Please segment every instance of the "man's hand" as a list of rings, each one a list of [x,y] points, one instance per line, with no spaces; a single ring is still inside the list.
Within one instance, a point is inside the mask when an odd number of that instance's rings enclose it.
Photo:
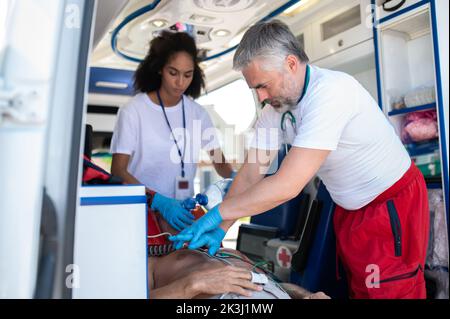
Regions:
[[[217,251],[220,247],[222,241],[225,236],[226,232],[219,227],[211,231],[205,233],[196,241],[191,241],[188,248],[194,250],[201,247],[205,246],[209,247],[208,252],[211,255],[215,255]],[[184,242],[179,240],[174,246],[175,249],[179,249],[183,247]]]
[[[186,228],[175,236],[168,237],[170,241],[178,242],[175,248],[178,249],[182,247],[182,243],[187,242],[191,242],[194,244],[204,243],[211,247],[211,246],[215,247],[220,236],[217,230],[222,220],[219,210],[219,205],[217,205],[207,213],[195,222],[191,226]],[[215,230],[215,233],[209,235],[203,239],[200,243],[199,239],[206,233]]]
[[[166,197],[156,192],[152,202],[151,208],[160,212],[165,220],[176,230],[180,231],[192,224],[194,220],[194,216],[190,212],[183,208],[180,202],[174,199]]]

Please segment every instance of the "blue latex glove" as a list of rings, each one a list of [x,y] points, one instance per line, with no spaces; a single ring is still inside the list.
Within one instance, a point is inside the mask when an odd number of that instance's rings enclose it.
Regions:
[[[236,177],[237,173],[237,171],[233,170],[231,174],[230,178],[233,179]]]
[[[162,214],[164,219],[176,230],[180,231],[192,224],[195,218],[190,212],[183,208],[180,202],[174,199],[166,197],[156,192],[152,202],[151,208],[158,211]]]
[[[205,233],[196,241],[191,241],[188,247],[190,249],[196,249],[205,246],[205,245],[209,247],[208,252],[211,255],[215,255],[217,251],[220,247],[222,241],[225,236],[226,232],[219,227],[211,231]]]
[[[191,242],[196,243],[203,234],[216,229],[220,225],[223,220],[218,209],[219,205],[217,205],[207,213],[195,222],[190,226],[185,229],[175,236],[170,236],[169,240],[177,242],[174,247],[176,249],[180,249],[184,242]]]
[[[204,233],[197,241],[193,242],[192,240],[188,247],[188,248],[194,250],[201,247],[205,246],[209,247],[208,253],[211,255],[215,255],[215,254],[220,247],[222,241],[226,233],[219,227],[211,231]],[[184,241],[176,241],[173,246],[175,250],[181,249],[184,245]]]

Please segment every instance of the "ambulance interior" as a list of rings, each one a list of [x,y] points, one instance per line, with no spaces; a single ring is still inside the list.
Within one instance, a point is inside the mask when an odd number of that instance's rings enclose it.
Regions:
[[[125,185],[82,185],[83,154],[88,154],[93,162],[109,172],[111,167],[110,145],[118,110],[134,95],[133,73],[148,50],[150,40],[162,30],[190,33],[196,40],[206,81],[205,91],[197,101],[206,109],[220,133],[225,157],[237,170],[244,159],[261,106],[240,73],[232,70],[233,54],[247,28],[257,22],[275,18],[287,23],[299,40],[313,65],[351,74],[370,92],[398,133],[415,163],[425,176],[429,191],[431,225],[426,274],[428,299],[448,298],[448,37],[442,31],[448,24],[448,2],[443,0],[339,0],[275,0],[100,0],[94,1],[72,0],[7,0],[0,2],[0,146],[6,157],[1,155],[0,218],[0,298],[152,298],[147,283],[147,256],[156,252],[147,247],[147,218],[144,187]],[[334,204],[324,185],[316,176],[296,198],[261,215],[240,219],[226,235],[222,246],[239,250],[283,281],[294,283],[311,291],[322,291],[333,298],[348,299],[344,272],[336,257],[333,218]],[[407,130],[413,114],[431,112],[438,128],[438,136],[430,140],[411,140]],[[220,179],[207,154],[202,152],[194,184],[196,194]],[[275,170],[283,159],[289,146],[282,146],[273,165]],[[158,247],[160,254],[168,252],[164,247]]]

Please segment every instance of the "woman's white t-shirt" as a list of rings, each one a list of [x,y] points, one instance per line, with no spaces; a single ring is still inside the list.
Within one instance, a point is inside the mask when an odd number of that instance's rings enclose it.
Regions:
[[[147,94],[139,93],[130,102],[119,110],[111,144],[111,153],[127,154],[131,156],[128,167],[128,172],[150,189],[174,199],[176,179],[181,176],[181,160],[170,130],[165,119],[161,106],[153,103]],[[216,131],[208,114],[200,105],[187,97],[183,95],[186,123],[186,150],[184,146],[183,113],[181,100],[175,107],[165,108],[168,119],[181,151],[184,155],[185,171],[185,176],[190,182],[190,194],[194,194],[193,183],[201,149],[208,151],[220,148],[220,144],[218,140]]]
[[[355,210],[365,206],[400,179],[411,165],[411,160],[395,131],[371,95],[351,76],[343,73],[310,66],[310,81],[305,95],[293,113],[296,119],[297,134],[287,122],[287,142],[296,147],[332,151],[319,170],[318,175],[322,180],[335,203],[348,210]],[[269,105],[265,107],[256,125],[256,131],[263,129],[253,141],[252,147],[263,149],[279,149],[283,135],[280,127],[281,115]],[[278,128],[277,138],[270,138],[268,128]]]

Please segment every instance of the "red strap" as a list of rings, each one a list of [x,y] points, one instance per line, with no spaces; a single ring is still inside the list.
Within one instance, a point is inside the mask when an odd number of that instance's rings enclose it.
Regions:
[[[147,232],[148,236],[152,236],[160,234],[162,232],[157,222],[155,214],[149,207],[148,209],[147,218]],[[169,243],[167,236],[163,235],[163,236],[152,238],[147,238],[147,241],[148,245],[153,246],[160,245],[164,245]]]
[[[110,174],[101,168],[96,165],[92,163],[88,157],[84,155],[83,170],[83,179],[82,177],[83,182],[89,182],[94,180],[109,181],[111,178],[111,174]]]

